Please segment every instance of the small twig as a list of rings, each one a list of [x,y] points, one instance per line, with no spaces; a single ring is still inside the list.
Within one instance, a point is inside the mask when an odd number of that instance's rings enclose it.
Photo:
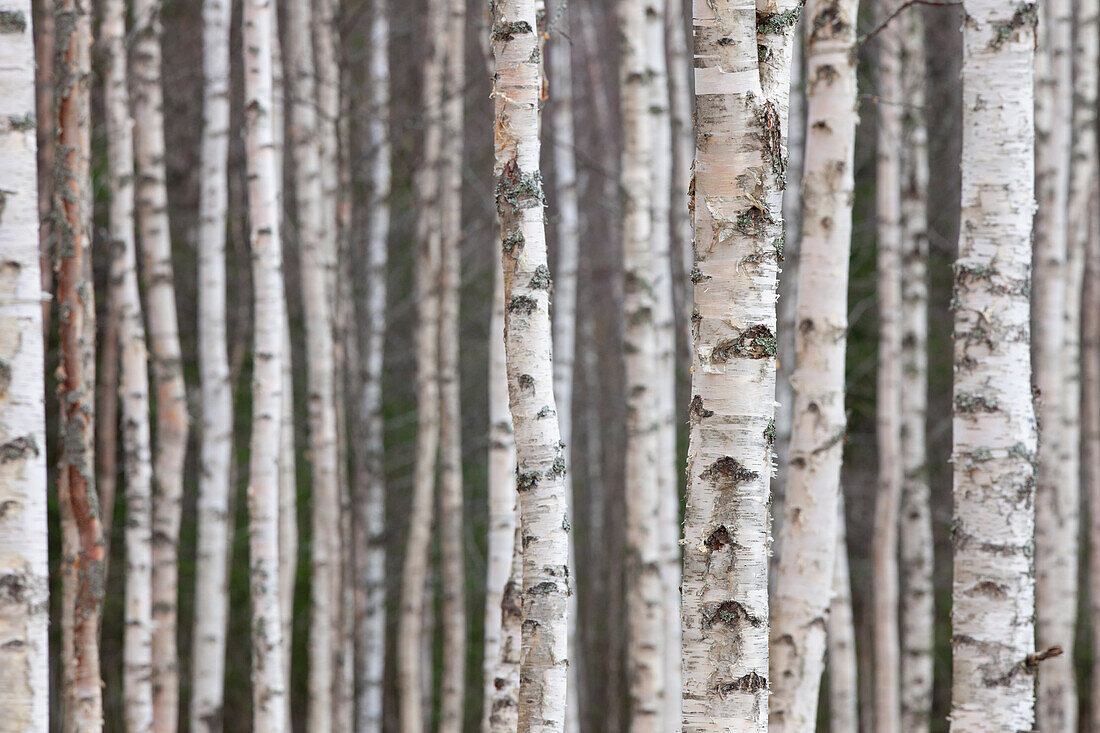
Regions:
[[[857,49],[862,47],[865,43],[885,29],[889,23],[904,11],[914,5],[922,5],[942,7],[963,5],[961,0],[907,0],[899,6],[877,26],[857,40],[856,45]]]
[[[1059,646],[1053,646],[1041,652],[1036,652],[1028,655],[1025,660],[1025,665],[1030,668],[1034,668],[1042,661],[1062,655],[1064,652],[1063,648]]]

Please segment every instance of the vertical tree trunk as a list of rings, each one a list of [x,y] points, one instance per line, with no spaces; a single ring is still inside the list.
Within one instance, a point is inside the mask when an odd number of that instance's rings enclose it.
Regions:
[[[1032,74],[1035,18],[1033,6],[1020,6],[1014,11],[993,0],[965,0],[964,11],[971,20],[964,26],[963,87],[962,229],[955,272],[955,377],[953,407],[954,524],[954,568],[952,618],[953,679],[951,722],[954,731],[1031,730],[1034,722],[1034,582],[1032,574],[1033,486],[1036,431],[1030,389],[1028,288],[1030,270],[1034,156]]]
[[[440,705],[440,733],[461,733],[466,683],[466,587],[463,534],[462,427],[460,404],[459,342],[460,328],[459,291],[461,275],[462,209],[462,184],[466,0],[449,0],[446,5],[447,23],[442,116],[443,135],[441,152],[439,210],[441,229],[439,351],[440,413],[439,496],[442,591],[443,662]]]
[[[370,33],[370,95],[367,140],[371,156],[369,164],[371,207],[367,246],[367,283],[360,313],[362,339],[360,354],[362,361],[359,423],[367,432],[356,441],[356,508],[360,542],[357,546],[358,578],[363,596],[358,620],[357,645],[357,672],[360,683],[356,729],[370,733],[382,730],[386,611],[385,584],[385,487],[383,469],[383,433],[382,396],[383,354],[386,320],[386,274],[390,187],[389,104],[389,17],[384,3],[376,1],[372,9]]]
[[[98,637],[104,586],[104,551],[100,509],[94,483],[94,399],[95,341],[93,284],[89,276],[91,257],[90,115],[90,74],[91,18],[86,6],[73,0],[63,0],[54,7],[57,36],[56,54],[58,155],[55,160],[57,248],[57,291],[60,353],[59,424],[61,451],[59,462],[59,492],[62,503],[63,605],[64,729],[78,733],[103,729],[102,698]]]
[[[877,732],[894,733],[900,726],[900,658],[898,619],[898,526],[903,474],[901,447],[901,344],[901,177],[900,157],[902,142],[901,30],[897,22],[887,25],[879,35],[877,91],[880,102],[878,106],[876,185],[877,284],[879,332],[876,390],[876,450],[879,458],[871,557],[873,597],[872,621],[874,666],[874,724]],[[892,9],[880,3],[877,12],[882,20]]]
[[[287,5],[286,76],[290,83],[292,147],[298,232],[301,251],[302,298],[307,326],[306,337],[311,468],[313,503],[311,527],[311,609],[309,655],[309,727],[312,733],[329,733],[333,728],[334,679],[333,654],[338,638],[333,611],[339,565],[331,539],[337,522],[338,490],[333,348],[330,259],[326,249],[326,224],[318,112],[311,7],[307,0],[293,0]]]
[[[515,526],[510,567],[501,598],[500,608],[501,628],[498,659],[489,706],[490,710],[487,729],[491,733],[511,733],[518,728],[522,633],[522,611],[521,607],[523,548],[521,527]]]
[[[924,24],[921,13],[910,9],[903,18],[901,98],[906,100],[901,179],[902,279],[902,343],[901,446],[903,478],[900,514],[900,639],[901,663],[900,692],[902,729],[908,733],[920,733],[929,729],[932,700],[934,623],[933,540],[926,453],[928,301],[926,265],[928,254],[926,195],[928,180],[927,135],[924,119],[925,81]]]
[[[49,602],[46,452],[42,323],[40,257],[37,198],[35,118],[35,61],[30,1],[10,3],[4,11],[3,42],[0,59],[0,154],[5,162],[0,178],[5,207],[0,214],[0,247],[5,259],[0,281],[0,362],[4,367],[0,387],[0,505],[6,508],[0,515],[0,708],[4,712],[0,728],[21,733],[46,733],[49,729]]]
[[[539,163],[538,105],[541,86],[538,66],[535,9],[532,0],[501,0],[493,6],[492,44],[496,71],[493,82],[496,200],[504,262],[505,337],[510,404],[517,446],[517,483],[523,544],[522,587],[522,639],[518,718],[518,733],[563,731],[566,703],[568,602],[571,584],[568,574],[568,504],[564,478],[566,469],[553,394],[549,294],[551,286],[543,224],[543,196]]]
[[[225,243],[228,197],[229,75],[230,55],[229,51],[230,1],[214,0],[203,3],[204,91],[202,155],[202,181],[200,189],[199,302],[200,377],[202,392],[202,438],[196,559],[196,598],[202,599],[203,612],[195,614],[191,714],[192,731],[221,732],[228,606],[229,502],[233,423],[227,344],[227,304]]]
[[[55,41],[54,3],[49,0],[40,0],[32,3],[34,52],[35,60],[37,151],[37,185],[39,228],[41,292],[53,293],[54,225],[51,215],[55,193],[55,184],[53,178],[56,150],[56,87],[54,71]],[[52,304],[51,299],[42,299],[42,326],[44,338],[49,335]]]
[[[1034,379],[1042,398],[1037,410],[1040,430],[1035,521],[1035,550],[1037,643],[1041,649],[1057,645],[1069,653],[1045,663],[1039,673],[1036,726],[1041,730],[1075,730],[1077,702],[1072,668],[1077,589],[1078,478],[1066,461],[1066,453],[1078,449],[1068,444],[1064,421],[1071,401],[1077,397],[1067,385],[1066,316],[1072,289],[1068,287],[1066,207],[1071,157],[1072,73],[1072,12],[1069,0],[1053,0],[1037,5],[1040,17],[1035,76],[1037,203],[1034,228],[1034,268],[1033,321],[1037,336],[1033,352]]]
[[[153,546],[153,677],[155,730],[159,733],[171,733],[177,729],[179,696],[178,659],[176,640],[178,577],[178,544],[183,492],[183,464],[187,445],[188,419],[180,347],[173,273],[165,171],[165,149],[161,65],[161,37],[160,5],[152,0],[135,0],[133,11],[135,17],[132,96],[137,174],[136,196],[139,240],[147,289],[147,306],[156,408],[154,459]]]
[[[843,494],[841,493],[838,509],[837,530],[837,546],[833,578],[833,592],[826,624],[829,690],[828,688],[830,733],[859,733],[858,698],[858,683],[855,635],[852,607]]]
[[[1097,590],[1100,576],[1100,234],[1098,230],[1097,199],[1094,194],[1089,224],[1090,232],[1087,244],[1086,265],[1082,306],[1083,320],[1082,366],[1083,388],[1083,453],[1082,458],[1089,520],[1088,529],[1088,549],[1089,607],[1091,619],[1100,618],[1100,594]],[[1090,724],[1092,730],[1100,730],[1100,659],[1094,655],[1091,666],[1091,705]],[[1093,623],[1090,640],[1094,648],[1100,648],[1100,624]],[[1094,11],[1082,15],[1083,23],[1087,28],[1087,18],[1095,18]]]
[[[654,246],[652,232],[651,166],[652,144],[648,110],[651,103],[646,53],[646,8],[642,0],[618,0],[618,19],[620,35],[620,98],[622,121],[622,149],[620,187],[623,205],[622,243],[625,284],[624,316],[626,327],[623,339],[627,403],[626,475],[625,483],[627,554],[627,660],[631,716],[630,729],[635,733],[661,730],[663,725],[661,699],[664,669],[662,587],[660,572],[658,430],[656,408],[656,368],[657,350]]]
[[[781,529],[771,640],[772,729],[779,731],[811,731],[815,726],[826,647],[826,630],[839,548],[837,526],[843,442],[846,429],[845,392],[848,275],[851,241],[856,115],[855,29],[859,0],[818,0],[811,5],[807,51],[807,134],[803,184],[804,228],[800,244],[797,292],[794,374],[795,394],[785,517]]]
[[[242,40],[244,48],[249,211],[255,320],[252,394],[253,416],[250,452],[248,496],[252,641],[253,730],[280,733],[286,729],[286,711],[279,567],[279,457],[282,431],[284,338],[286,311],[282,274],[278,173],[273,122],[272,17],[276,9],[270,0],[247,0],[244,7]]]
[[[674,262],[679,259],[679,274],[673,290],[679,302],[678,322],[688,326],[691,308],[691,286],[688,276],[694,265],[694,258],[687,196],[692,173],[694,151],[693,99],[691,87],[692,57],[688,49],[686,22],[682,3],[671,0],[666,0],[666,49],[668,61],[672,165],[672,206],[670,211],[671,253]],[[687,345],[691,339],[687,327],[682,330],[682,341]],[[685,351],[685,368],[690,365],[690,348]]]
[[[111,244],[111,285],[121,351],[121,377],[114,399],[121,400],[126,501],[124,646],[123,651],[123,701],[127,731],[151,731],[154,723],[152,676],[152,518],[153,480],[151,453],[149,384],[145,328],[139,292],[134,224],[134,147],[129,102],[126,45],[126,6],[121,0],[104,2],[100,36],[109,61],[104,89],[107,135],[107,156],[110,192],[109,225]]]
[[[109,569],[111,530],[117,485],[118,463],[119,391],[119,372],[120,350],[118,293],[114,282],[108,281],[105,318],[100,333],[97,337],[98,357],[100,366],[97,380],[96,419],[96,484],[102,511],[102,520],[104,536],[104,577],[108,575]]]
[[[716,729],[766,731],[768,724],[768,499],[774,435],[776,280],[782,244],[782,195],[791,47],[799,7],[786,1],[758,9],[751,3],[733,1],[695,4],[696,161],[694,187],[695,264],[690,275],[695,286],[692,318],[693,355],[682,603],[683,665],[683,724],[685,733]]]

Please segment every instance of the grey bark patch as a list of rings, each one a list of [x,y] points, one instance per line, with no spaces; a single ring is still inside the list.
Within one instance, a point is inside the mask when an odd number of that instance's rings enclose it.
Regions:
[[[552,281],[549,269],[546,265],[540,263],[537,267],[529,283],[531,289],[536,289],[551,290]]]
[[[27,32],[27,23],[25,14],[20,11],[8,10],[0,11],[0,33],[10,34]]]
[[[751,614],[739,601],[727,600],[719,603],[705,604],[702,613],[702,626],[704,630],[710,629],[719,624],[735,630],[741,623],[747,623],[757,629],[765,623],[762,619]]]
[[[704,545],[709,551],[714,552],[719,550],[728,545],[732,544],[732,539],[727,527],[723,525],[714,530],[704,541]]]
[[[747,468],[735,458],[728,456],[722,456],[698,476],[719,488],[731,488],[739,484],[754,480],[760,477],[758,473]]]
[[[977,393],[967,393],[963,392],[954,396],[954,408],[957,413],[990,413],[998,411],[1000,407],[995,398],[988,397]]]
[[[727,694],[734,691],[742,691],[754,693],[766,690],[768,689],[768,682],[767,678],[758,674],[755,670],[731,682],[721,683],[716,687],[719,694]]]
[[[39,449],[33,435],[28,435],[15,438],[1,445],[0,446],[0,465],[4,464],[25,458],[30,455],[39,456]]]
[[[532,314],[537,308],[537,302],[533,299],[527,296],[519,295],[512,298],[508,305],[508,311],[514,313],[518,312],[527,315]]]
[[[692,421],[696,421],[710,417],[714,415],[714,411],[706,408],[703,405],[702,399],[700,395],[695,395],[692,399],[689,406],[689,416]]]
[[[766,325],[758,324],[742,331],[735,339],[722,339],[711,352],[711,363],[725,363],[731,358],[763,359],[776,356],[777,350],[777,340],[773,332]]]

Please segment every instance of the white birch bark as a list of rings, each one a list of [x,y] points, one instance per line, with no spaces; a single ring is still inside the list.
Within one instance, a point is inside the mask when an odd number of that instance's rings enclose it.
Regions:
[[[42,323],[42,281],[40,276],[35,119],[35,58],[32,39],[31,2],[19,0],[0,6],[0,92],[0,156],[5,162],[0,178],[5,207],[0,214],[0,247],[5,263],[0,272],[0,442],[0,505],[6,507],[0,518],[0,710],[4,711],[0,726],[4,733],[45,733],[49,728],[49,602],[46,452]]]
[[[310,4],[304,0],[291,0],[287,6],[285,71],[291,103],[290,124],[298,232],[301,251],[301,280],[306,329],[309,419],[309,446],[311,458],[313,505],[311,521],[311,604],[309,657],[309,729],[314,733],[331,732],[335,686],[334,653],[338,638],[333,611],[339,563],[331,538],[337,525],[338,486],[335,407],[333,400],[335,378],[329,257],[326,247],[326,226],[318,109],[318,93],[311,30],[314,22]]]
[[[53,6],[57,39],[54,69],[56,79],[58,154],[55,159],[56,264],[60,354],[59,419],[60,450],[58,486],[62,542],[62,729],[79,733],[100,731],[103,726],[102,686],[98,640],[105,579],[105,554],[99,503],[94,481],[95,307],[92,268],[92,194],[90,174],[91,137],[90,94],[92,21],[88,6],[72,0],[62,0]]]
[[[461,733],[466,683],[466,585],[463,538],[462,426],[460,403],[460,325],[459,290],[461,275],[463,127],[464,96],[466,0],[449,0],[446,4],[446,54],[443,92],[439,211],[441,227],[439,349],[440,417],[439,486],[443,662],[440,699],[440,733]]]
[[[924,25],[921,13],[910,10],[902,17],[901,84],[905,105],[901,183],[902,275],[902,339],[901,446],[903,477],[900,513],[900,655],[901,662],[900,693],[902,729],[908,733],[918,733],[929,730],[932,700],[934,625],[933,548],[932,525],[926,454],[928,304],[927,269],[928,249],[926,200],[928,181],[927,136],[924,119],[925,81]]]
[[[879,329],[876,386],[876,446],[878,469],[871,556],[872,572],[872,623],[874,674],[874,723],[876,731],[891,733],[900,730],[900,656],[898,614],[898,527],[903,475],[901,448],[901,303],[901,175],[900,160],[902,143],[901,24],[889,23],[879,34],[878,72],[876,83],[878,98],[876,185],[877,293]],[[881,1],[875,12],[884,20],[893,7]]]
[[[420,166],[414,181],[418,217],[416,229],[417,255],[414,275],[419,318],[416,335],[417,375],[417,436],[413,494],[406,550],[403,565],[397,655],[400,730],[404,733],[420,733],[425,725],[426,674],[430,675],[424,652],[426,635],[430,638],[429,611],[426,597],[436,466],[439,438],[438,330],[439,311],[438,288],[441,244],[438,212],[439,198],[439,171],[442,142],[442,99],[446,5],[442,0],[430,0],[424,41],[429,44],[422,71],[421,106],[425,129]]]
[[[841,493],[838,509],[837,528],[837,547],[833,578],[833,593],[826,624],[828,671],[829,727],[830,733],[858,733],[859,727],[857,662],[846,534],[843,493]]]
[[[191,706],[191,728],[195,731],[221,732],[226,641],[228,615],[229,503],[233,423],[233,411],[228,359],[226,264],[225,248],[228,198],[229,96],[229,42],[231,9],[229,0],[209,0],[203,4],[203,59],[204,87],[202,151],[202,181],[200,186],[199,279],[199,340],[202,405],[201,469],[199,484],[195,595],[202,603],[202,612],[195,614],[193,638],[193,672]]]
[[[674,291],[679,301],[677,318],[684,329],[684,343],[690,342],[689,321],[691,306],[691,284],[687,277],[693,267],[694,257],[689,216],[688,195],[695,149],[695,138],[693,121],[692,60],[687,41],[687,25],[682,1],[666,0],[666,46],[669,80],[669,112],[671,132],[672,164],[672,204],[670,212],[671,256],[674,262],[679,261],[679,276],[674,284]],[[684,351],[685,366],[690,366],[690,349]]]
[[[369,164],[371,213],[368,229],[366,294],[361,311],[366,337],[360,350],[363,366],[360,399],[360,421],[367,429],[366,439],[356,441],[358,467],[356,511],[364,514],[357,524],[365,539],[365,551],[359,554],[358,582],[362,584],[363,599],[358,634],[357,671],[360,687],[357,711],[356,730],[374,733],[382,730],[386,614],[385,581],[385,489],[383,469],[383,441],[382,386],[385,327],[387,242],[390,219],[389,201],[391,173],[388,131],[390,98],[388,57],[390,32],[388,12],[383,2],[375,1],[370,29],[370,105],[367,126],[367,141],[371,156]]]
[[[1036,429],[1030,389],[1028,287],[1030,272],[1034,153],[1032,75],[1035,17],[1033,5],[1018,5],[1013,9],[992,0],[965,0],[963,68],[962,226],[955,275],[955,359],[953,437],[954,495],[954,569],[952,615],[953,678],[951,721],[953,731],[1031,730],[1034,723],[1034,581],[1031,549],[1034,524],[1033,484]]]
[[[1031,310],[1037,338],[1032,351],[1035,383],[1041,394],[1037,417],[1040,431],[1035,519],[1036,525],[1035,545],[1037,644],[1042,649],[1057,645],[1069,653],[1045,662],[1038,676],[1037,725],[1040,730],[1076,730],[1076,697],[1073,664],[1077,587],[1078,482],[1066,462],[1066,453],[1077,448],[1068,445],[1064,419],[1074,398],[1067,384],[1066,323],[1068,297],[1073,294],[1068,286],[1066,209],[1071,157],[1072,75],[1072,16],[1070,0],[1049,0],[1037,5],[1040,16],[1035,76],[1036,169],[1037,205],[1034,226],[1034,287]]]
[[[854,48],[858,0],[818,0],[810,5],[807,46],[807,141],[802,187],[804,220],[798,271],[794,371],[790,378],[795,388],[785,517],[781,529],[771,636],[772,731],[812,731],[815,725],[826,646],[826,632],[837,552],[837,522],[844,434],[846,429],[845,400],[848,270],[851,243],[857,91]]]
[[[245,72],[246,145],[248,168],[248,191],[255,322],[252,394],[253,415],[248,484],[253,712],[253,730],[280,733],[286,729],[286,710],[279,566],[279,518],[281,429],[283,405],[284,324],[287,316],[283,283],[277,157],[273,124],[272,19],[275,9],[271,0],[249,0],[244,4],[242,37]]]
[[[690,276],[695,286],[692,325],[693,354],[682,606],[683,664],[683,726],[686,733],[714,730],[766,730],[768,725],[768,500],[774,436],[776,281],[782,236],[782,178],[786,161],[785,139],[792,36],[800,8],[792,3],[706,2],[694,2],[696,122],[696,154],[694,192],[695,263]]]
[[[111,288],[117,311],[121,369],[116,398],[121,401],[126,504],[125,547],[125,589],[123,659],[123,699],[126,730],[135,733],[153,730],[152,645],[152,519],[153,481],[149,416],[150,405],[145,326],[139,293],[134,222],[134,147],[129,102],[126,44],[126,6],[119,0],[110,0],[103,5],[101,40],[108,56],[108,70],[104,88],[107,135],[107,155],[110,191],[109,224],[111,243]]]
[[[516,437],[517,473],[523,554],[522,577],[522,641],[517,730],[521,733],[563,731],[566,704],[568,601],[571,585],[568,568],[568,501],[564,477],[566,470],[553,392],[549,302],[550,282],[543,222],[543,196],[539,162],[539,102],[541,85],[538,65],[535,9],[532,0],[502,0],[493,7],[492,46],[496,69],[493,83],[496,196],[504,263],[505,336],[510,405]]]
[[[619,85],[622,132],[620,187],[623,208],[622,229],[625,331],[623,337],[627,407],[625,483],[627,564],[627,673],[630,701],[630,730],[639,733],[661,730],[663,723],[663,621],[660,542],[658,519],[660,495],[656,383],[657,335],[655,322],[656,294],[654,250],[651,157],[654,140],[650,135],[649,112],[650,94],[646,50],[646,7],[643,0],[618,0],[620,47]]]
[[[183,493],[183,467],[189,430],[173,278],[166,181],[162,78],[160,5],[154,0],[134,0],[134,22],[132,103],[137,170],[136,197],[138,217],[138,236],[145,280],[148,284],[146,295],[156,408],[154,456],[153,547],[153,660],[154,728],[158,733],[173,733],[178,725],[179,688],[177,643],[178,545]]]
[[[522,612],[521,607],[523,550],[521,529],[516,525],[514,532],[510,566],[500,603],[501,631],[499,647],[499,660],[495,672],[493,690],[490,697],[488,725],[482,729],[493,733],[512,733],[518,728],[520,675],[522,642]]]
[[[1084,288],[1082,303],[1082,381],[1083,485],[1085,489],[1088,514],[1088,580],[1090,589],[1099,588],[1100,570],[1100,221],[1096,207],[1099,202],[1094,193],[1089,225],[1090,232],[1087,243]],[[1100,659],[1094,656],[1091,665],[1091,707],[1089,721],[1092,730],[1100,730]],[[1088,608],[1091,618],[1100,618],[1100,593],[1090,590]],[[1093,623],[1089,639],[1094,648],[1100,648],[1100,624]],[[1090,7],[1090,12],[1082,14],[1083,19],[1096,16]]]

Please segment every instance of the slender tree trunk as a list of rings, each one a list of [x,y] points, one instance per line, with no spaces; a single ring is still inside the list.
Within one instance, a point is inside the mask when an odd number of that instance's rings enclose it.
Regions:
[[[499,647],[499,656],[490,704],[490,713],[487,730],[491,733],[510,733],[517,730],[520,704],[519,700],[522,639],[522,582],[523,560],[522,529],[517,525],[514,530],[513,547],[509,572],[500,603],[501,631]]]
[[[95,313],[93,283],[91,278],[90,83],[91,17],[86,6],[73,0],[62,0],[55,5],[57,36],[55,71],[58,87],[57,121],[59,154],[55,160],[57,248],[57,292],[60,348],[59,427],[61,450],[59,461],[59,492],[62,503],[63,594],[62,629],[65,696],[63,729],[77,733],[103,729],[102,696],[98,638],[104,588],[104,544],[100,508],[94,482]]]
[[[0,626],[0,730],[22,733],[46,733],[49,729],[49,656],[48,639],[49,605],[46,444],[45,425],[42,291],[36,169],[35,106],[35,60],[30,0],[7,5],[0,68],[0,120],[0,156],[5,162],[0,178],[5,207],[0,214],[0,244],[5,260],[0,282],[0,362],[4,367],[0,388],[0,503],[6,510],[0,513]]]
[[[466,586],[463,539],[462,426],[460,404],[459,340],[460,328],[459,291],[461,275],[463,127],[464,99],[466,0],[449,0],[446,7],[447,26],[442,121],[443,130],[440,172],[441,191],[439,195],[441,227],[439,354],[440,409],[439,496],[442,591],[443,661],[439,733],[461,733],[466,683]]]
[[[760,10],[746,1],[695,4],[696,157],[694,187],[695,263],[690,276],[695,286],[692,318],[693,354],[682,602],[683,668],[683,725],[686,733],[720,729],[734,731],[768,729],[768,499],[774,435],[776,281],[783,236],[781,212],[791,48],[799,7],[786,1]]]
[[[771,636],[772,731],[813,731],[816,722],[821,679],[826,653],[826,630],[839,548],[837,523],[844,435],[846,430],[845,395],[848,271],[851,242],[857,85],[854,48],[858,0],[818,0],[811,4],[807,51],[808,105],[806,152],[803,182],[805,224],[800,245],[798,272],[794,372],[791,378],[795,388],[785,519],[782,524]]]
[[[900,656],[898,618],[898,526],[903,474],[901,447],[902,329],[901,318],[901,149],[902,145],[901,26],[897,22],[887,25],[879,35],[877,90],[879,101],[878,106],[876,192],[877,280],[879,331],[876,400],[876,449],[878,456],[878,472],[872,543],[872,614],[874,673],[874,723],[876,732],[891,733],[900,730]],[[883,20],[892,8],[880,3],[877,12]]]
[[[928,303],[926,264],[928,257],[926,197],[928,181],[927,136],[924,119],[925,81],[924,25],[921,13],[909,10],[904,17],[902,48],[902,97],[906,102],[903,140],[905,148],[901,161],[902,297],[901,323],[902,339],[901,449],[903,474],[900,525],[900,639],[901,663],[900,692],[902,729],[908,733],[918,733],[929,730],[932,700],[934,623],[933,550],[932,525],[926,455]]]
[[[1041,394],[1037,417],[1040,430],[1035,520],[1036,524],[1035,549],[1037,643],[1041,649],[1057,645],[1068,653],[1045,663],[1038,676],[1037,727],[1045,731],[1075,730],[1077,710],[1073,665],[1074,629],[1077,599],[1078,476],[1066,460],[1066,454],[1078,448],[1069,444],[1064,421],[1078,395],[1067,383],[1066,323],[1068,298],[1075,293],[1068,285],[1066,208],[1071,157],[1072,73],[1072,13],[1070,0],[1053,0],[1037,5],[1040,17],[1035,76],[1035,103],[1037,187],[1034,232],[1034,268],[1033,322],[1037,336],[1033,352],[1035,383]]]
[[[690,366],[690,335],[688,326],[691,308],[691,284],[688,277],[694,266],[694,257],[687,195],[691,180],[695,149],[695,140],[693,120],[693,99],[691,86],[692,58],[688,48],[686,20],[682,1],[666,0],[666,49],[668,61],[672,165],[672,206],[670,211],[671,257],[674,263],[678,257],[681,268],[673,290],[679,301],[678,320],[683,326],[681,340],[689,347],[683,351],[685,368]]]
[[[326,225],[320,138],[320,122],[317,107],[318,92],[314,69],[311,6],[306,0],[293,0],[287,5],[286,76],[290,83],[292,147],[295,169],[294,180],[301,259],[302,298],[305,315],[308,383],[309,429],[313,501],[311,540],[311,609],[309,655],[309,727],[312,733],[328,733],[333,729],[334,679],[333,657],[338,638],[333,611],[339,565],[331,539],[337,522],[338,485],[335,406],[333,401],[335,377],[329,258],[325,236]]]
[[[53,293],[54,225],[51,215],[55,194],[54,173],[56,148],[56,82],[54,72],[55,40],[54,3],[50,0],[38,0],[32,3],[33,27],[33,40],[35,60],[37,151],[37,186],[39,226],[41,293]],[[41,305],[43,337],[49,337],[52,299],[44,298]]]
[[[568,503],[564,478],[566,469],[553,394],[549,294],[551,286],[543,224],[543,196],[539,166],[538,104],[541,85],[538,65],[535,9],[532,0],[501,0],[494,5],[492,35],[496,72],[493,79],[496,198],[504,263],[505,337],[510,404],[517,446],[517,484],[523,545],[522,586],[522,634],[518,716],[518,733],[564,731],[566,703],[568,600],[572,582],[568,574]]]
[[[107,155],[110,193],[109,224],[111,244],[111,295],[118,320],[117,337],[121,344],[121,379],[112,398],[121,400],[126,501],[124,646],[123,655],[123,696],[126,730],[136,733],[153,730],[152,645],[152,520],[153,480],[151,454],[149,378],[147,370],[146,334],[139,292],[134,224],[134,147],[129,102],[126,46],[126,6],[121,0],[105,1],[100,35],[109,60],[104,92],[107,132]]]
[[[654,246],[652,233],[651,160],[653,140],[650,136],[648,107],[651,102],[646,53],[646,9],[643,0],[618,0],[618,20],[621,40],[620,91],[622,123],[622,149],[620,187],[623,204],[622,246],[625,283],[624,317],[626,328],[623,339],[627,403],[626,471],[625,490],[627,535],[627,660],[631,715],[630,730],[639,733],[660,730],[663,725],[661,699],[664,682],[662,585],[660,572],[658,431],[656,408],[656,368],[657,350]]]
[[[187,444],[188,422],[173,279],[165,170],[165,150],[161,66],[161,38],[160,4],[152,0],[135,0],[133,11],[135,17],[132,97],[137,174],[136,195],[139,240],[147,289],[147,306],[156,408],[154,459],[153,546],[153,681],[155,730],[159,733],[171,733],[177,729],[179,697],[178,658],[176,639],[178,579],[178,544],[183,492],[183,465]]]
[[[383,354],[386,320],[386,278],[387,246],[390,218],[389,202],[391,173],[389,137],[389,18],[385,4],[377,0],[372,9],[370,37],[370,103],[367,130],[371,203],[367,247],[367,283],[360,313],[363,337],[360,352],[362,367],[358,423],[367,430],[356,442],[356,508],[360,542],[357,546],[358,578],[363,594],[357,639],[357,670],[360,685],[356,729],[368,733],[376,733],[382,730],[386,614],[385,579],[385,488],[383,468],[383,433],[382,396]]]
[[[280,733],[286,729],[286,711],[279,564],[279,502],[280,490],[279,457],[281,446],[284,374],[283,369],[286,310],[282,273],[277,155],[273,122],[272,19],[275,9],[271,0],[247,0],[244,7],[242,40],[244,48],[249,211],[255,320],[252,395],[253,417],[250,451],[248,496],[252,641],[253,730]]]
[[[1034,723],[1034,582],[1032,572],[1033,488],[1036,429],[1030,390],[1028,288],[1030,270],[1034,156],[1032,74],[1035,18],[1033,6],[1018,6],[1014,11],[993,0],[965,0],[963,83],[962,227],[955,273],[955,367],[953,435],[954,497],[954,569],[952,615],[953,681],[951,718],[953,731],[1031,730]]]
[[[203,3],[204,89],[202,156],[203,179],[200,190],[199,299],[200,378],[202,390],[202,439],[198,510],[198,535],[196,555],[196,597],[202,599],[203,612],[195,614],[191,716],[191,730],[217,733],[221,730],[228,607],[229,502],[233,420],[227,344],[227,302],[225,244],[228,199],[229,73],[229,32],[231,9],[228,0],[214,0]]]
[[[1089,607],[1091,619],[1100,618],[1100,585],[1097,581],[1100,576],[1100,219],[1097,215],[1097,199],[1094,191],[1090,216],[1082,307],[1083,321],[1082,365],[1083,401],[1083,419],[1082,423],[1084,483],[1088,510],[1088,549]],[[1094,655],[1091,666],[1091,707],[1090,724],[1092,730],[1100,730],[1100,659]],[[1100,648],[1100,624],[1092,623],[1090,640],[1094,648]],[[1082,15],[1082,25],[1087,28],[1089,21],[1084,20],[1095,16],[1091,12]]]
[[[101,506],[104,537],[104,576],[107,577],[109,570],[111,530],[117,485],[118,464],[119,388],[120,339],[118,322],[119,318],[118,296],[114,282],[109,280],[106,296],[107,303],[105,317],[97,342],[100,368],[97,381],[96,428],[96,484]]]
[[[439,440],[438,326],[440,306],[438,292],[441,246],[438,214],[442,136],[441,99],[442,95],[445,51],[443,42],[447,7],[443,0],[430,0],[424,38],[428,48],[422,71],[422,109],[425,131],[420,163],[414,182],[418,217],[416,231],[417,253],[414,279],[419,318],[416,335],[417,391],[417,436],[413,494],[406,551],[403,564],[397,655],[400,730],[404,733],[421,733],[425,724],[425,683],[424,642],[429,614],[426,598],[436,465]]]
[[[841,493],[838,509],[837,530],[837,547],[833,578],[833,592],[826,624],[829,690],[829,733],[859,733],[857,664],[852,606],[843,493]]]

